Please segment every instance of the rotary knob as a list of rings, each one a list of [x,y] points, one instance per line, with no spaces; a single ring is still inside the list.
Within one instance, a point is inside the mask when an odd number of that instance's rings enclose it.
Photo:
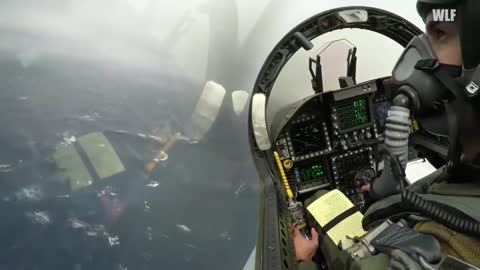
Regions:
[[[283,161],[283,166],[284,164],[285,169],[289,170],[290,169],[293,167],[293,161],[289,159],[287,159]]]

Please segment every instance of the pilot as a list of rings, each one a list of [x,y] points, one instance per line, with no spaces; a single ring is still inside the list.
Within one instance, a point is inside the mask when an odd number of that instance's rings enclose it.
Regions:
[[[479,63],[468,63],[480,49],[473,38],[467,36],[467,25],[461,16],[470,12],[480,14],[480,10],[470,10],[480,7],[472,2],[457,0],[417,0],[417,10],[426,23],[426,34],[429,45],[446,75],[456,78],[464,76],[467,70],[477,67]],[[430,255],[416,256],[398,256],[386,249],[362,258],[352,258],[351,254],[342,251],[327,237],[318,237],[317,231],[312,228],[311,235],[311,240],[306,239],[296,228],[292,228],[296,257],[299,263],[299,269],[317,269],[314,259],[320,246],[329,269],[446,269],[432,263],[426,263],[424,258]],[[480,151],[480,128],[473,120],[464,124],[460,123],[459,140],[462,147],[461,159],[463,164],[471,164],[453,176],[447,172],[448,166],[421,180],[415,187],[423,193],[433,194],[442,200],[456,196],[462,200],[463,209],[472,208],[471,217],[476,215],[475,209],[479,202],[471,198],[480,196],[480,186],[473,181],[479,167],[477,162]],[[438,246],[439,252],[444,259],[447,255],[457,260],[455,266],[450,265],[450,269],[475,269],[480,266],[480,239],[474,228],[478,228],[479,221],[474,217],[473,222],[466,226],[471,226],[473,233],[453,229],[445,223],[452,222],[446,219],[444,223],[431,218],[424,221],[417,221],[411,226],[418,239],[433,239],[431,248]],[[456,19],[449,22],[445,21],[440,22],[433,17],[434,9],[457,10],[463,10],[463,14],[456,14]],[[382,199],[370,207],[366,214],[378,208],[387,199]],[[313,196],[312,201],[327,192],[321,191]],[[409,255],[416,252],[409,252],[409,245],[401,250]],[[458,224],[469,224],[458,218]],[[473,112],[473,119],[478,119],[477,112]],[[461,122],[469,120],[457,116]],[[478,110],[478,106],[473,107],[473,111]],[[368,186],[366,190],[373,191]],[[468,231],[467,227],[461,227]],[[375,229],[369,228],[369,232]],[[473,89],[472,94],[477,90]]]

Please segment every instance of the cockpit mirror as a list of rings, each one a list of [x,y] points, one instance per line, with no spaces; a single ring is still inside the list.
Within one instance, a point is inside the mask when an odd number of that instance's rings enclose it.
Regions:
[[[347,23],[359,23],[368,21],[368,11],[361,9],[347,9],[349,10],[340,11],[337,13],[333,13],[318,20],[318,25],[322,31],[331,31]]]
[[[344,20],[348,23],[361,22],[366,22],[368,19],[368,13],[366,10],[358,9],[354,9],[350,10],[347,10],[338,12],[338,15]]]
[[[327,16],[319,19],[318,24],[319,28],[323,31],[328,32],[326,31],[331,31],[336,28],[340,27],[343,23],[342,21],[337,14],[331,14]]]

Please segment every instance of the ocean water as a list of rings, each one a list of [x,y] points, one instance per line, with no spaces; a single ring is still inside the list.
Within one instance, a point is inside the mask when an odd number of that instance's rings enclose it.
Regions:
[[[248,154],[246,141],[240,134],[247,134],[241,121],[235,122],[233,111],[223,108],[220,117],[204,141],[190,143],[186,137],[177,143],[153,173],[146,173],[144,167],[161,148],[163,142],[177,131],[181,132],[191,113],[203,86],[201,82],[196,82],[165,74],[160,63],[157,69],[133,69],[59,57],[47,57],[34,63],[27,68],[14,56],[3,55],[0,61],[0,208],[2,215],[0,225],[0,269],[75,269],[241,269],[255,245],[258,210],[258,189],[256,176]],[[125,167],[125,171],[104,179],[98,179],[80,190],[72,190],[63,171],[59,169],[53,157],[56,147],[61,144],[72,144],[80,137],[93,132],[103,132],[114,148]]]

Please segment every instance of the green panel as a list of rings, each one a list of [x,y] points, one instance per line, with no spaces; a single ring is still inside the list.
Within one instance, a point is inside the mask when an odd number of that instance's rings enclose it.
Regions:
[[[353,102],[337,107],[337,114],[339,117],[340,130],[341,128],[343,130],[348,129],[368,123],[369,119],[368,103],[367,99],[360,99],[362,100],[357,100]]]
[[[63,170],[64,174],[69,181],[71,188],[75,191],[89,185],[93,182],[92,178],[80,157],[76,150],[74,146],[70,144],[58,144],[54,156],[54,158],[58,167]]]
[[[106,178],[112,176],[125,170],[125,167],[116,153],[113,147],[103,133],[98,132],[96,133],[91,133],[81,137],[79,140],[79,142],[92,164],[96,172],[100,179]]]

